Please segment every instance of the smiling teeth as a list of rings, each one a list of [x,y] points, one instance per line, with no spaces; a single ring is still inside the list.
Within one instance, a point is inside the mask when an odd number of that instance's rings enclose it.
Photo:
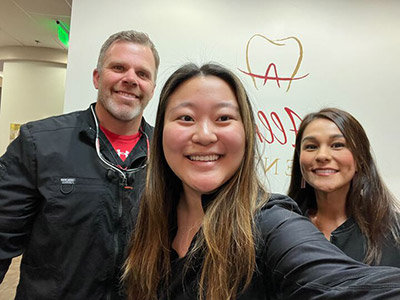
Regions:
[[[123,96],[134,98],[138,98],[136,95],[120,91],[117,92],[117,93]]]
[[[322,170],[318,169],[319,170],[314,170],[315,173],[320,174],[332,173],[336,173],[338,171],[330,169],[326,169]]]
[[[219,159],[219,155],[208,155],[202,156],[196,155],[193,155],[189,156],[189,158],[191,161],[215,161]]]

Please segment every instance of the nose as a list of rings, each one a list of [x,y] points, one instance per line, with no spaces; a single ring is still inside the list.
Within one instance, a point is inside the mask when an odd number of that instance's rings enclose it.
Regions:
[[[328,147],[322,146],[318,149],[318,151],[316,156],[316,160],[319,162],[324,162],[329,161],[331,160],[331,156],[330,149]]]
[[[138,77],[136,73],[133,69],[130,69],[126,71],[122,80],[123,82],[124,83],[129,85],[136,86],[138,83]]]
[[[195,131],[192,137],[192,141],[199,144],[204,145],[208,145],[212,143],[215,143],[218,139],[215,129],[213,125],[210,121],[202,121],[204,122],[199,122],[196,127]]]

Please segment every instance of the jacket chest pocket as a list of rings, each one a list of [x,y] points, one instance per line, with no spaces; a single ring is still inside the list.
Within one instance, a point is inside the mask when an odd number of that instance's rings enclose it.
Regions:
[[[100,221],[97,219],[107,215],[112,215],[113,209],[110,192],[102,180],[89,178],[68,178],[55,178],[48,188],[48,196],[46,196],[46,201],[43,208],[43,213],[50,223],[63,227],[79,225],[79,226],[92,225]]]

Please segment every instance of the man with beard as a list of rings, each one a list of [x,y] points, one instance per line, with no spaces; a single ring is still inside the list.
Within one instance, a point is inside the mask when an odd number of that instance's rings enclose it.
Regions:
[[[15,299],[119,299],[124,297],[120,287],[121,267],[125,258],[125,251],[137,212],[139,198],[144,185],[147,159],[152,128],[142,117],[143,111],[153,95],[159,63],[159,57],[154,45],[146,34],[134,31],[123,31],[112,35],[102,46],[96,68],[93,73],[93,83],[98,92],[97,102],[92,104],[88,109],[25,124],[20,128],[20,136],[8,147],[7,151],[0,159],[0,283],[7,271],[12,258],[22,254],[20,279]]]

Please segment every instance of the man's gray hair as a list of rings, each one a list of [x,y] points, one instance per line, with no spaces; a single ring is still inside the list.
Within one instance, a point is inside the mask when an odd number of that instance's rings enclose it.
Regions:
[[[155,62],[156,67],[155,74],[155,78],[156,80],[159,65],[160,63],[160,59],[156,48],[154,44],[146,33],[131,30],[125,31],[118,32],[110,36],[104,43],[101,48],[97,64],[97,69],[99,73],[102,71],[104,61],[104,57],[107,51],[111,45],[115,42],[121,41],[125,41],[146,46],[152,51]]]

